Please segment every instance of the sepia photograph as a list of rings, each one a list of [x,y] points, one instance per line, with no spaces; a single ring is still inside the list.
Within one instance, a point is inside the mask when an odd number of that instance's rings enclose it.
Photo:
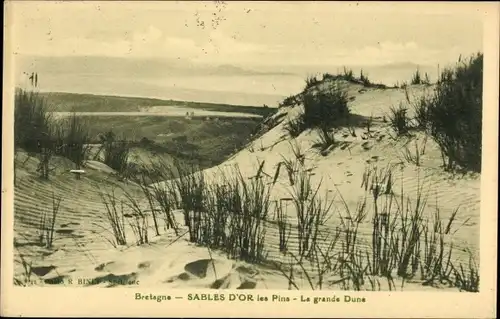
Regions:
[[[305,305],[344,303],[361,306],[370,301],[362,292],[418,292],[467,295],[485,294],[482,268],[493,259],[482,260],[482,249],[491,249],[480,237],[496,230],[496,206],[483,211],[485,191],[496,194],[496,179],[484,190],[484,176],[497,176],[496,163],[487,170],[484,157],[497,155],[498,99],[486,116],[486,59],[494,59],[492,73],[498,77],[498,52],[486,52],[486,16],[499,5],[450,3],[416,5],[291,1],[9,1],[5,2],[4,49],[10,89],[5,91],[3,123],[11,123],[11,133],[3,132],[3,158],[10,162],[11,179],[2,178],[2,203],[2,220],[11,222],[7,245],[2,245],[2,268],[8,263],[13,271],[1,278],[16,289],[57,288],[62,299],[66,289],[126,288],[129,302],[234,302],[255,302],[270,307],[301,302],[302,312],[313,314]],[[487,125],[494,145],[487,149],[484,139]],[[313,295],[290,293],[317,292]]]

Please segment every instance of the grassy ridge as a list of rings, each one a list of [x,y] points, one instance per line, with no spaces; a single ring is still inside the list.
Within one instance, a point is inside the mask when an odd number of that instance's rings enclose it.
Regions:
[[[223,161],[238,148],[244,145],[258,124],[260,120],[253,118],[222,118],[217,121],[208,121],[203,118],[194,118],[189,120],[182,117],[170,117],[148,116],[133,117],[123,116],[116,117],[108,116],[95,116],[86,124],[92,138],[111,129],[118,136],[123,137],[129,141],[135,141],[140,148],[153,154],[168,154],[185,160],[189,159],[204,167],[216,165]]]
[[[207,103],[183,101],[167,100],[148,98],[110,96],[101,95],[85,94],[54,92],[40,93],[40,96],[46,98],[47,103],[54,106],[54,111],[63,112],[68,112],[72,111],[79,112],[131,112],[140,111],[139,107],[166,106],[180,106],[189,108],[220,112],[233,112],[254,114],[258,115],[265,116],[274,111],[272,108],[267,108],[255,106],[248,106]]]

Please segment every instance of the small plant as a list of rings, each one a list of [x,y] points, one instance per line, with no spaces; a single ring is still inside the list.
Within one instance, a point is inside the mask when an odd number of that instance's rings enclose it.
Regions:
[[[125,220],[122,201],[119,206],[115,195],[115,191],[113,188],[110,192],[98,191],[100,198],[106,209],[106,212],[104,220],[110,225],[110,229],[106,227],[99,225],[102,228],[107,232],[111,233],[113,237],[112,239],[106,238],[115,248],[119,245],[126,245],[127,243],[125,228]]]
[[[347,69],[345,66],[343,69],[343,75],[344,79],[351,82],[355,80],[355,78],[352,69]]]
[[[61,196],[56,197],[54,193],[52,193],[52,206],[50,216],[45,210],[42,214],[39,224],[39,232],[38,236],[40,245],[44,245],[48,249],[52,248],[54,238],[54,234],[56,221],[59,211],[60,205],[62,200]]]
[[[467,266],[469,268],[465,269],[464,268],[463,264],[460,264],[458,268],[453,267],[454,271],[455,281],[455,286],[461,290],[459,291],[475,292],[479,292],[479,288],[480,276],[478,267],[473,257],[473,255],[469,250],[469,262]]]
[[[421,164],[422,156],[425,155],[425,151],[427,139],[427,135],[426,134],[423,141],[423,145],[419,146],[418,142],[415,139],[414,144],[414,151],[413,153],[407,145],[404,146],[404,151],[402,152],[402,156],[403,158],[406,162],[415,164],[416,166],[420,166]]]
[[[331,131],[325,128],[318,128],[317,131],[318,137],[315,144],[319,147],[322,155],[327,155],[327,151],[331,146],[335,146],[337,144],[335,138],[335,132],[331,132]]]
[[[104,163],[110,167],[114,169],[121,174],[125,173],[128,167],[128,159],[130,152],[130,147],[128,142],[123,139],[121,140],[117,140],[115,135],[111,130],[101,137],[102,148],[104,152]]]
[[[451,215],[445,228],[441,220],[439,208],[436,207],[431,226],[424,224],[423,233],[424,240],[423,245],[423,260],[421,263],[421,277],[424,281],[424,285],[432,285],[437,281],[440,283],[452,284],[451,278],[453,268],[451,262],[453,247],[451,243],[448,250],[445,248],[444,236],[450,234],[452,225],[457,215],[458,209],[455,210]]]
[[[171,189],[174,187],[169,183],[164,183],[163,185],[157,184],[152,185],[152,193],[150,193],[151,199],[148,196],[148,201],[153,202],[153,197],[160,207],[160,210],[163,214],[167,230],[168,229],[173,228],[176,235],[179,235],[179,230],[173,212],[175,205],[175,190]],[[153,214],[154,221],[156,226],[156,216]]]
[[[363,70],[361,68],[360,75],[360,81],[364,84],[362,85],[369,86],[371,85],[371,83],[366,75],[363,74]]]
[[[400,104],[399,107],[391,107],[390,110],[389,118],[390,124],[393,129],[397,134],[399,136],[403,136],[408,134],[410,129],[410,125],[408,116],[407,115],[407,109],[402,106],[404,105]]]
[[[286,210],[287,205],[286,203],[292,200],[289,198],[280,198],[280,203],[277,207],[277,221],[279,236],[279,252],[287,252],[287,246],[289,238],[291,231],[291,225],[288,221],[287,208]],[[285,207],[283,207],[283,203],[285,203]]]
[[[353,126],[348,126],[349,133],[350,133],[352,137],[357,137],[356,132]]]
[[[283,100],[283,101],[279,103],[279,107],[290,107],[295,106],[301,103],[300,97],[296,95],[291,95],[287,97]]]
[[[303,90],[306,90],[320,83],[321,81],[316,77],[318,76],[308,76],[305,81],[306,83],[305,89]]]
[[[16,248],[18,252],[19,257],[20,261],[16,260],[14,261],[20,264],[23,268],[23,273],[21,278],[18,278],[14,277],[14,285],[19,286],[24,286],[22,287],[30,286],[32,282],[31,278],[33,273],[32,271],[33,267],[33,263],[32,261],[28,261],[25,259],[23,254]],[[14,238],[14,247],[17,247],[17,244]]]
[[[301,166],[305,166],[304,165],[306,157],[304,152],[302,150],[299,143],[296,141],[293,143],[289,141],[290,146],[295,159]]]
[[[427,107],[427,102],[428,98],[426,96],[422,96],[412,103],[411,104],[413,108],[415,116],[414,118],[417,125],[417,128],[427,131],[429,128],[431,121],[430,115],[429,111]]]
[[[295,138],[299,136],[306,128],[306,125],[303,119],[303,114],[300,114],[300,115],[293,119],[291,119],[286,123],[284,127],[285,129],[291,137]]]
[[[145,214],[143,209],[140,204],[131,193],[123,189],[125,196],[127,200],[125,204],[132,212],[132,216],[129,220],[130,225],[135,236],[137,245],[140,245],[149,243],[149,239],[148,230],[149,227],[147,215]]]
[[[69,159],[75,163],[75,168],[80,169],[84,163],[90,150],[89,142],[90,138],[86,123],[74,112],[69,119],[61,120],[58,124],[57,136],[58,142],[57,149],[56,153],[57,153]]]
[[[422,84],[422,77],[418,68],[417,69],[413,75],[410,82],[413,85],[417,85]]]
[[[147,178],[155,173],[150,172],[146,169],[141,172],[138,178],[134,181],[138,184],[147,200],[151,213],[153,220],[154,227],[156,236],[160,236],[159,230],[159,226],[156,206],[157,200],[155,197],[156,192],[152,192],[147,183]],[[153,188],[158,187],[157,184],[154,184]]]
[[[304,257],[310,257],[312,245],[318,237],[319,227],[324,224],[329,217],[329,213],[332,203],[329,204],[318,196],[318,192],[321,185],[314,189],[311,183],[311,177],[309,172],[302,168],[295,173],[295,181],[291,191],[291,197],[296,211],[298,224],[299,255],[301,262]]]
[[[371,130],[373,123],[373,114],[366,120],[365,124],[367,125],[365,127],[367,136],[371,136]]]

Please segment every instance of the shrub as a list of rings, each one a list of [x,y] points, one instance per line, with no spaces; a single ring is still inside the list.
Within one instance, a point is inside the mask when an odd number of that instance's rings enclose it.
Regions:
[[[284,129],[288,132],[291,137],[298,137],[306,128],[306,124],[304,120],[303,114],[300,114],[300,115],[293,119],[291,119],[284,125]]]
[[[48,106],[45,99],[40,96],[38,92],[31,91],[29,92],[23,89],[16,89],[15,96],[14,125],[15,145],[23,149],[29,153],[38,153],[43,144],[49,142],[47,138],[50,134],[50,132],[52,117]]]
[[[102,139],[102,147],[104,151],[104,163],[110,167],[114,169],[120,173],[124,173],[128,167],[128,159],[130,152],[130,147],[129,143],[125,140],[116,140],[113,131],[107,132]]]
[[[414,119],[418,128],[423,130],[427,130],[428,126],[430,123],[430,117],[429,110],[427,107],[427,97],[425,96],[421,96],[421,97],[411,103],[412,106],[414,111]]]
[[[304,96],[304,112],[302,118],[307,128],[318,127],[327,127],[332,124],[337,120],[348,117],[350,111],[348,105],[348,96],[347,91],[343,90],[337,83],[328,89],[315,93],[306,93]]]
[[[425,106],[421,106],[428,119],[428,125],[427,130],[440,147],[443,156],[444,166],[448,171],[460,167],[477,172],[481,172],[482,134],[482,90],[483,68],[483,53],[472,56],[468,61],[462,61],[453,69],[446,69],[442,72],[434,94],[424,102]]]
[[[86,123],[74,113],[73,113],[69,119],[64,119],[55,123],[56,139],[57,139],[56,146],[56,154],[59,154],[69,159],[75,163],[76,169],[80,169],[83,165],[90,150],[89,142],[90,140],[90,135]]]
[[[50,170],[49,166],[50,160],[55,150],[54,131],[52,125],[53,118],[45,99],[38,94],[40,93],[33,91],[28,91],[21,89],[17,89],[15,95],[14,128],[14,136],[15,146],[23,149],[29,154],[38,156],[40,161],[37,170],[42,178],[48,179]]]
[[[400,136],[407,135],[410,129],[409,119],[407,115],[407,109],[403,107],[402,103],[397,107],[395,107],[391,106],[390,110],[389,119],[391,127],[392,127],[399,137]]]

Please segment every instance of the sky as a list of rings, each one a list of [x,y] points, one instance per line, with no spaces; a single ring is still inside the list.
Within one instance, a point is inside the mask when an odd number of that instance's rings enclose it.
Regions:
[[[427,65],[443,64],[456,61],[460,54],[465,55],[482,50],[483,42],[482,17],[487,8],[481,4],[467,3],[447,3],[436,4],[429,2],[417,4],[393,3],[274,2],[216,2],[212,1],[198,2],[171,1],[167,2],[62,2],[22,1],[10,3],[12,24],[11,35],[13,53],[20,56],[72,57],[76,56],[115,57],[130,59],[167,59],[214,65],[227,64],[242,66],[321,65],[379,65],[410,62]]]

